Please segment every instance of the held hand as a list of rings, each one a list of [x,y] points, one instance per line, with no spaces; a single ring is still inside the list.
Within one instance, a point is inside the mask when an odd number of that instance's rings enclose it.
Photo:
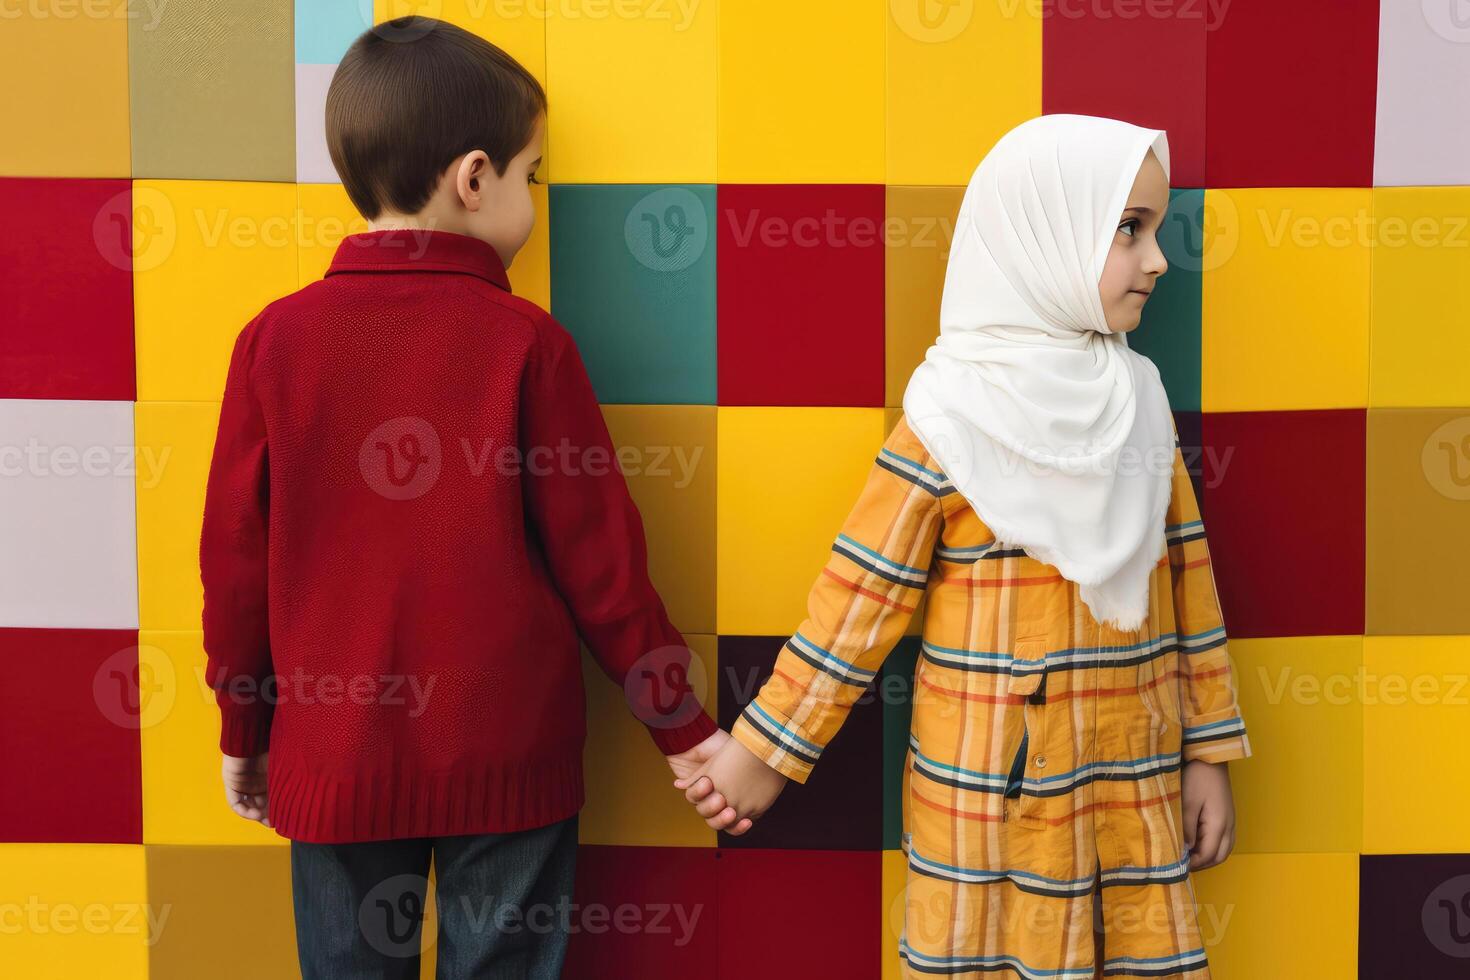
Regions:
[[[1226,763],[1211,763],[1200,760],[1187,762],[1182,775],[1182,800],[1181,805],[1186,845],[1190,846],[1190,870],[1195,871],[1215,866],[1224,861],[1233,850],[1235,834],[1235,818],[1232,792]]]
[[[686,790],[686,797],[710,827],[738,836],[744,834],[767,811],[786,784],[788,778],[769,766],[737,740],[731,738],[715,756],[690,776],[676,780],[675,786]]]
[[[707,762],[712,759],[731,737],[729,733],[722,729],[717,729],[714,733],[693,747],[681,753],[666,756],[667,761],[676,778],[684,778],[691,775]]]
[[[709,737],[697,745],[683,753],[665,756],[676,777],[675,786],[681,788],[715,756],[731,738],[730,734],[722,729],[718,729]],[[745,820],[738,832],[742,833],[749,828],[752,822]],[[729,810],[729,821],[733,822],[735,818],[734,810]],[[716,826],[711,820],[710,825]]]
[[[271,827],[267,786],[268,752],[252,757],[223,756],[222,774],[227,803],[236,814],[245,819],[259,822],[266,827]]]

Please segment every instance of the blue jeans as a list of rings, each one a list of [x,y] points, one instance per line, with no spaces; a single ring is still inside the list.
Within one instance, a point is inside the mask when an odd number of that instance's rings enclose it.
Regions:
[[[403,839],[344,844],[291,843],[292,884],[298,951],[303,980],[415,980],[419,977],[423,919],[431,858],[434,865],[438,922],[436,980],[555,980],[560,976],[566,949],[569,913],[575,874],[578,814],[555,824],[514,833]]]

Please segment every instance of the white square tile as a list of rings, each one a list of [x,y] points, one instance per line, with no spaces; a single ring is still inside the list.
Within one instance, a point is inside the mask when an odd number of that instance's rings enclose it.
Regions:
[[[136,628],[138,624],[133,401],[34,400],[0,399],[0,627]]]
[[[1376,186],[1436,186],[1470,184],[1470,126],[1467,122],[1466,107],[1470,102],[1470,19],[1463,16],[1464,0],[1391,0],[1381,4],[1374,179]]]

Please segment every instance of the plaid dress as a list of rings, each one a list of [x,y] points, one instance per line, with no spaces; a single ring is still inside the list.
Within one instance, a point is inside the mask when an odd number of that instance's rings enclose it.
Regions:
[[[1221,762],[1251,755],[1232,686],[1226,641],[1203,524],[1177,439],[1165,547],[1152,576],[1150,612],[1142,627],[1129,633],[1100,625],[1058,570],[996,540],[900,418],[880,453],[810,595],[808,616],[782,649],[773,673],[735,723],[732,734],[771,766],[802,783],[923,602],[922,650],[913,679],[913,713],[903,780],[903,850],[907,858],[906,921],[899,944],[904,977],[1012,975],[1039,980],[1084,980],[1096,976],[1207,978],[1209,973],[1197,921],[1181,817],[1181,767],[1192,759]],[[1103,962],[1097,962],[1093,916],[1101,913]]]

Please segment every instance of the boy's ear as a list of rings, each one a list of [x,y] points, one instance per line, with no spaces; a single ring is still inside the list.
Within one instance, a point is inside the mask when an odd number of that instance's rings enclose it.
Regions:
[[[470,210],[478,210],[481,196],[484,192],[484,182],[489,172],[489,157],[481,150],[473,150],[461,158],[455,170],[454,178],[457,192],[463,204]]]

